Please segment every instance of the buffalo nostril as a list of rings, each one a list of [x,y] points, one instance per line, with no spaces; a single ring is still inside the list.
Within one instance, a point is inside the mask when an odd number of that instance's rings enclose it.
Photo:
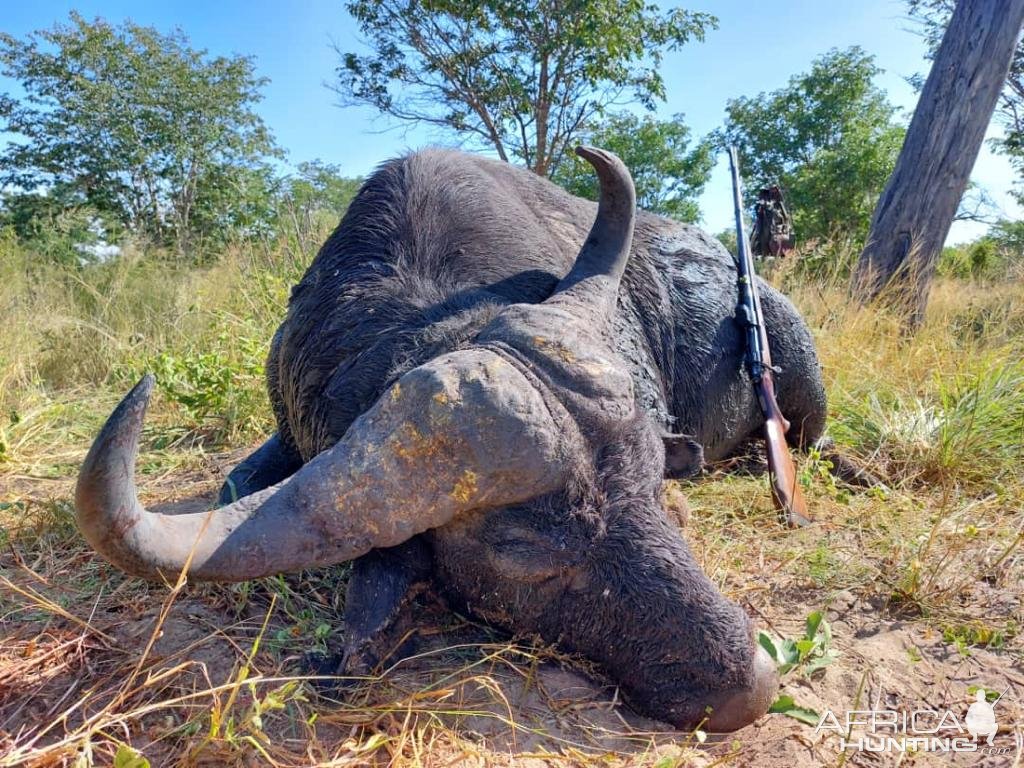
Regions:
[[[766,714],[774,699],[779,686],[776,664],[763,648],[756,645],[750,686],[721,695],[718,705],[713,704],[705,729],[711,732],[728,732],[737,730],[751,723]]]

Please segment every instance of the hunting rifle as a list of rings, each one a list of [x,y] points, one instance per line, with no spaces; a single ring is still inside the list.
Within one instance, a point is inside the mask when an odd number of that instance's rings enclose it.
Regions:
[[[738,155],[735,147],[729,147],[736,224],[739,297],[737,318],[745,333],[745,360],[762,411],[765,417],[765,443],[772,495],[775,507],[784,523],[790,527],[801,527],[811,521],[785,437],[790,425],[781,412],[776,399],[770,350],[755,278],[753,261],[743,221]]]

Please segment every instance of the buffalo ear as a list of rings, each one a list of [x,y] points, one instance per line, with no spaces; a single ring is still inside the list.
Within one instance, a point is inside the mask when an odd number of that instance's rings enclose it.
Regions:
[[[703,465],[704,458],[702,446],[687,435],[666,434],[662,437],[665,451],[665,477],[672,479],[685,479],[700,473]]]

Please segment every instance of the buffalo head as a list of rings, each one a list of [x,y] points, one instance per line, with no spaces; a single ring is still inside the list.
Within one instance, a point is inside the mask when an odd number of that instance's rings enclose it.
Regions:
[[[600,177],[601,196],[596,221],[573,267],[546,302],[503,307],[468,346],[450,351],[402,375],[334,444],[285,481],[208,513],[169,516],[146,511],[137,500],[132,473],[152,378],[145,377],[114,411],[86,457],[77,485],[76,505],[79,527],[94,548],[118,567],[146,578],[174,577],[183,569],[199,580],[234,581],[342,562],[425,533],[436,555],[436,577],[477,613],[500,624],[539,634],[600,662],[639,709],[680,726],[705,725],[719,731],[741,728],[766,712],[777,686],[774,666],[757,644],[745,612],[717,592],[664,512],[659,498],[666,457],[661,435],[635,401],[631,376],[610,342],[612,317],[633,234],[635,195],[630,174],[618,158],[599,149],[580,148]]]

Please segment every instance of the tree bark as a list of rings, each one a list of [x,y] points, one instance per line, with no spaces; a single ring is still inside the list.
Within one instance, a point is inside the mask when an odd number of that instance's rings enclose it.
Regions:
[[[938,258],[971,173],[1010,66],[1024,17],[1024,0],[958,0],[920,96],[894,170],[874,212],[869,237],[854,272],[853,290],[864,303],[879,299],[908,312],[911,324],[916,327],[923,319],[930,286]]]

